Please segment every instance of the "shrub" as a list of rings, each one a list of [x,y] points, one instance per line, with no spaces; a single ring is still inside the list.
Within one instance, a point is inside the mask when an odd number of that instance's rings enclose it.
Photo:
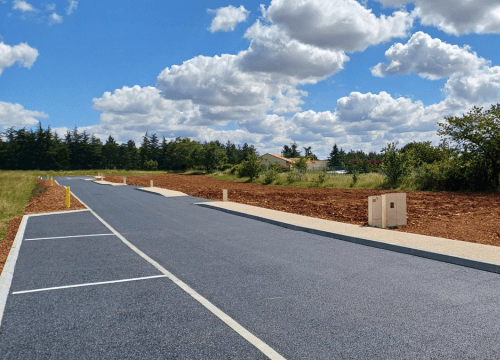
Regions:
[[[237,169],[239,177],[249,177],[251,182],[255,178],[259,176],[266,168],[264,164],[262,164],[260,158],[256,154],[252,153],[248,155],[247,159],[240,164],[239,164]]]
[[[278,163],[273,163],[268,166],[268,170],[272,170],[278,173],[282,173],[284,169],[282,165]]]
[[[270,169],[264,172],[264,184],[268,185],[269,184],[278,179],[279,175],[279,174],[277,171]]]
[[[354,172],[352,176],[353,181],[352,182],[350,185],[350,187],[352,187],[356,184],[358,180],[358,175],[360,175],[356,172]]]
[[[287,173],[287,181],[290,183],[302,181],[306,179],[306,175],[304,173],[300,172],[295,169],[292,170]]]
[[[318,176],[318,181],[317,179],[318,184],[323,184],[325,181],[328,175],[328,173],[326,168],[325,168],[323,169],[322,169]]]
[[[144,170],[149,171],[156,171],[158,168],[158,163],[156,161],[152,160],[147,160],[149,161],[145,161],[143,166]]]
[[[389,182],[395,185],[403,178],[410,175],[413,168],[415,168],[415,161],[414,150],[411,150],[405,153],[401,154],[395,147],[398,143],[391,143],[385,148],[381,150],[384,151],[382,163],[381,168],[382,173],[387,176]]]
[[[307,159],[306,157],[302,157],[297,161],[295,162],[293,166],[297,171],[301,173],[305,173],[307,171],[308,167],[307,163]]]
[[[472,154],[465,154],[460,157],[438,161],[431,164],[424,164],[416,170],[415,179],[416,188],[423,191],[439,190],[454,191],[496,191],[493,182],[491,169],[488,168],[488,161]]]

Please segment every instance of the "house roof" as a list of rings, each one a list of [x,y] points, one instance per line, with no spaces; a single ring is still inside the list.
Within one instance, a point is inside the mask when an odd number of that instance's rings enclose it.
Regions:
[[[277,158],[289,163],[293,163],[299,159],[291,159],[280,156],[282,155],[268,153],[264,155],[269,155]]]
[[[286,158],[280,155],[268,153],[264,155],[269,155],[277,158],[287,162],[288,163],[292,163],[292,164],[299,160],[299,158]],[[313,164],[316,162],[315,160],[307,159],[307,164]],[[320,161],[322,160],[318,160],[316,161]]]

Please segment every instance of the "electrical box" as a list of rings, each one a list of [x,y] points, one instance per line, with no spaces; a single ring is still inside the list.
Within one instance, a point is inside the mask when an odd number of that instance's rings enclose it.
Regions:
[[[368,198],[368,225],[373,226],[384,228],[397,226],[399,228],[407,224],[406,207],[406,193],[393,193],[389,194],[384,194],[380,196],[372,196]]]

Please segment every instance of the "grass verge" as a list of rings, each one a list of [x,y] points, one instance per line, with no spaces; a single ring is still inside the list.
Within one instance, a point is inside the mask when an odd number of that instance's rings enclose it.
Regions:
[[[346,174],[328,174],[323,184],[319,182],[319,172],[308,172],[304,180],[302,181],[288,182],[286,173],[279,174],[279,178],[267,186],[293,187],[304,188],[341,188],[364,189],[394,189],[387,181],[386,177],[377,173],[359,174],[357,182],[354,185],[352,175]],[[209,174],[205,175],[220,180],[226,180],[236,182],[249,182],[250,178],[240,178],[227,172]],[[253,180],[252,183],[264,185],[264,174]]]
[[[37,176],[31,172],[15,171],[0,171],[0,242],[7,236],[7,232],[6,232],[9,221],[16,216],[24,214],[24,209],[37,188]]]

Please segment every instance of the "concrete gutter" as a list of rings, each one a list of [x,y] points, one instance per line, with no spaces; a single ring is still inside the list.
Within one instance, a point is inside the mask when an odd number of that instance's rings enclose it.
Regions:
[[[197,205],[252,219],[295,230],[378,248],[422,257],[500,274],[500,247],[436,237],[362,226],[320,219],[242,204],[230,202],[211,202],[209,203],[197,203]]]

